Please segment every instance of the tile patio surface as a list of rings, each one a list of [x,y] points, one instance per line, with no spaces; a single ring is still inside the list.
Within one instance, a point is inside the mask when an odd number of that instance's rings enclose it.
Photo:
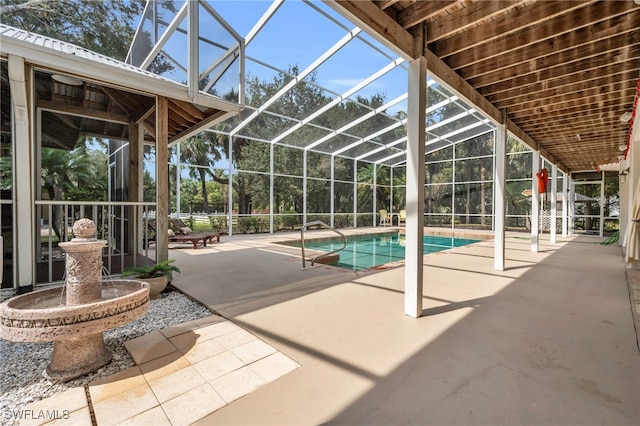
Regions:
[[[489,240],[424,257],[424,316],[418,320],[403,315],[404,267],[356,273],[324,265],[302,271],[298,249],[271,244],[275,240],[300,238],[297,233],[252,237],[228,236],[209,247],[172,249],[169,254],[183,271],[173,279],[175,287],[209,307],[217,315],[140,337],[126,344],[137,366],[88,387],[97,424],[182,424],[305,425],[310,424],[525,425],[640,425],[640,357],[627,280],[638,286],[640,274],[625,268],[620,247],[599,245],[601,238],[570,237],[553,244],[543,235],[538,253],[532,253],[526,234],[509,234],[505,272],[493,270],[493,242]],[[67,407],[75,416],[58,424],[92,424],[86,396],[82,387],[33,404],[37,407]]]

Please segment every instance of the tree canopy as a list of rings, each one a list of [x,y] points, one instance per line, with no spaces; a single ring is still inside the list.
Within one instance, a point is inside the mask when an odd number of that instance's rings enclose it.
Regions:
[[[124,60],[135,31],[135,27],[145,5],[145,0],[0,0],[0,22],[9,25],[50,37],[66,41],[119,60]]]

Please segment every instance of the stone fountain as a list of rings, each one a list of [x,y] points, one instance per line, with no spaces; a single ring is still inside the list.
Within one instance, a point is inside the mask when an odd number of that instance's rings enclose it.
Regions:
[[[107,241],[95,239],[96,224],[88,219],[80,219],[73,225],[74,239],[58,244],[65,252],[66,283],[64,287],[41,290],[14,297],[0,304],[0,338],[16,342],[33,342],[54,341],[54,347],[51,361],[43,373],[45,377],[54,382],[67,381],[94,371],[107,364],[111,359],[111,354],[105,347],[103,332],[127,323],[145,314],[149,305],[149,288],[146,282],[131,280],[102,280],[102,250]]]

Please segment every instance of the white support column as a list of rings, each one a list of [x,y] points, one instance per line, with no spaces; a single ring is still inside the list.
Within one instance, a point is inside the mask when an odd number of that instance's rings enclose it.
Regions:
[[[393,182],[394,176],[394,171],[393,167],[391,167],[390,174],[390,192],[389,205],[384,208],[388,209],[390,211],[392,210],[391,207],[393,204],[394,189]]]
[[[353,219],[352,226],[357,229],[357,160],[354,159],[353,174],[353,208],[352,206],[353,214]]]
[[[374,227],[376,225],[377,201],[377,166],[374,162],[373,167],[373,182],[372,207],[373,221],[372,223]]]
[[[620,224],[620,246],[627,241],[626,233],[632,222],[633,216],[633,209],[635,193],[640,177],[640,117],[636,116],[631,129],[631,138],[628,151],[626,155],[626,160],[625,165],[629,167],[625,183],[620,186],[620,216],[619,220]],[[640,263],[625,264],[630,268],[635,269],[640,268]]]
[[[229,134],[228,147],[228,173],[229,175],[228,182],[228,232],[229,236],[233,235],[233,220],[232,222],[233,214],[233,165],[232,161],[233,157],[233,136]]]
[[[138,156],[138,182],[139,184],[137,189],[138,193],[138,201],[146,202],[151,200],[145,200],[144,193],[144,140],[145,130],[142,124],[138,123],[135,127],[138,133],[137,153],[133,154]],[[148,215],[148,207],[145,206],[144,208],[140,208],[139,210],[138,224],[140,224],[138,229],[140,254],[144,253],[143,245],[142,243],[143,233],[148,231],[141,226],[144,223],[143,218],[143,209],[144,211],[144,215]],[[137,266],[137,260],[133,265]]]
[[[408,76],[408,109],[407,138],[406,203],[407,216],[406,223],[405,275],[405,314],[416,318],[422,316],[423,304],[423,242],[424,228],[423,224],[425,167],[425,126],[427,62],[425,57],[420,57],[410,62]]]
[[[303,152],[303,209],[303,224],[307,224],[307,164],[308,166],[307,159],[307,152],[305,149]]]
[[[599,207],[600,205],[599,214],[599,236],[602,237],[604,236],[604,227],[605,195],[605,173],[601,172],[600,198]]]
[[[506,125],[507,115],[507,111],[503,109],[503,121],[495,128],[495,143],[494,194],[494,269],[504,272],[505,264],[505,223],[506,205],[505,201],[506,187],[506,151],[507,129]]]
[[[640,178],[640,118],[636,118],[634,121],[631,135],[632,139],[626,156],[625,165],[629,167],[624,183],[620,185],[620,215],[619,219],[620,227],[620,246],[625,242],[627,229],[631,224],[631,220],[633,216],[633,204],[637,185]],[[640,262],[633,264],[627,264],[631,267],[635,268],[640,267]]]
[[[539,222],[540,198],[538,180],[536,174],[540,168],[540,155],[539,151],[533,151],[532,160],[532,193],[531,226],[531,251],[537,254],[539,247]]]
[[[270,233],[275,233],[274,224],[274,213],[275,209],[274,202],[274,144],[270,144],[270,179],[269,177],[270,185],[269,195],[270,215]]]
[[[34,201],[33,182],[34,153],[35,149],[31,139],[30,126],[30,117],[28,104],[27,81],[29,77],[23,58],[9,54],[8,63],[9,82],[11,91],[12,111],[14,166],[14,221],[15,255],[16,267],[14,271],[18,293],[24,292],[35,283],[34,275],[35,265]]]
[[[181,143],[183,142],[178,142],[175,147],[176,147],[176,203],[177,217],[180,218],[181,216]]]
[[[557,231],[556,233],[557,222],[556,218],[557,214],[557,165],[553,164],[552,166],[551,185],[551,191],[550,222],[550,242],[555,245]]]
[[[188,51],[188,63],[187,67],[188,91],[189,96],[193,101],[197,98],[199,91],[199,12],[200,2],[196,1],[189,1],[187,6],[188,22],[188,29],[187,33],[188,39],[187,47]]]
[[[569,233],[572,234],[574,233],[574,227],[575,205],[575,184],[572,178],[569,176],[568,209],[568,223]]]
[[[567,238],[568,234],[568,211],[569,189],[569,177],[568,173],[564,172],[563,173],[562,208],[562,236]]]
[[[331,177],[330,184],[330,226],[335,228],[335,183],[334,179],[335,175],[335,156],[331,154],[330,175],[330,179]]]

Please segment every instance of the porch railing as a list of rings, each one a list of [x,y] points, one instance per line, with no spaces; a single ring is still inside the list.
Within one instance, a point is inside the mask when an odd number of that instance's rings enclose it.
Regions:
[[[88,218],[94,221],[97,227],[96,238],[106,240],[107,244],[103,250],[103,260],[106,271],[111,274],[116,274],[128,267],[137,265],[139,254],[148,257],[149,251],[149,227],[145,225],[149,219],[155,217],[155,203],[117,201],[113,202],[58,201],[35,201],[36,209],[36,282],[40,284],[61,281],[60,271],[64,269],[64,252],[57,244],[73,239],[72,228],[75,221],[82,218]]]

